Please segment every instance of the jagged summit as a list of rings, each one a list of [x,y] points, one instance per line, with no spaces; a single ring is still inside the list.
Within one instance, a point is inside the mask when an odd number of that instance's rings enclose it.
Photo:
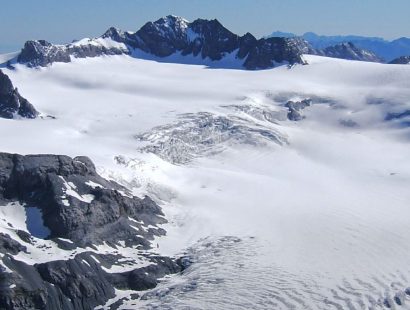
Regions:
[[[114,27],[109,28],[101,37],[88,40],[81,40],[67,45],[53,45],[43,40],[26,42],[18,58],[18,62],[34,67],[39,66],[46,66],[55,62],[70,62],[72,58],[93,57],[103,55],[118,55],[122,54],[135,55],[137,51],[141,51],[148,55],[163,58],[176,54],[196,57],[199,64],[211,61],[216,63],[229,55],[237,60],[236,68],[253,69],[265,69],[284,63],[303,63],[302,54],[305,50],[312,50],[306,47],[307,43],[301,40],[293,41],[283,38],[277,38],[270,40],[258,40],[252,35],[248,33],[241,37],[235,34],[225,27],[216,19],[209,20],[205,19],[197,19],[192,22],[177,16],[169,15],[152,22],[148,22],[135,32],[126,32]]]
[[[169,15],[156,20],[148,22],[135,32],[126,32],[114,27],[109,28],[101,37],[87,40],[81,40],[67,45],[53,45],[43,40],[27,42],[18,58],[18,62],[27,64],[29,66],[46,66],[55,62],[70,62],[72,57],[77,58],[94,57],[104,55],[118,55],[125,54],[137,57],[143,57],[140,52],[151,57],[165,58],[175,55],[196,57],[195,64],[211,63],[217,66],[219,61],[227,57],[236,61],[232,67],[253,70],[271,68],[281,64],[304,64],[302,54],[312,54],[349,59],[371,61],[382,61],[371,53],[352,46],[341,45],[322,50],[314,49],[307,41],[300,37],[274,37],[257,39],[250,33],[240,36],[232,32],[216,19],[197,19],[191,22],[181,17]],[[179,62],[184,62],[183,58],[179,57]]]

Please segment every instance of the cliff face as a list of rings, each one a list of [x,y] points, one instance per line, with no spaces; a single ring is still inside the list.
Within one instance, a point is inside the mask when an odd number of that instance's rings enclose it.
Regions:
[[[19,116],[26,118],[34,118],[38,116],[38,112],[36,110],[30,102],[20,95],[17,89],[13,85],[9,77],[0,70],[0,117],[5,118],[11,119]]]

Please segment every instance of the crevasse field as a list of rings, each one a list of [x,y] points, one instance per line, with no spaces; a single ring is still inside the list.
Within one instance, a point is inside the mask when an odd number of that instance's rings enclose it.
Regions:
[[[161,205],[170,223],[164,225],[168,236],[158,239],[154,250],[166,255],[190,254],[193,264],[183,274],[169,277],[139,300],[128,300],[121,308],[128,309],[138,306],[144,309],[380,309],[386,307],[410,309],[410,118],[402,113],[410,110],[410,66],[357,62],[305,55],[309,64],[258,71],[214,69],[198,65],[184,65],[136,59],[125,55],[74,60],[68,64],[56,63],[47,68],[30,69],[18,64],[15,70],[3,69],[20,91],[44,116],[35,120],[0,120],[1,151],[25,154],[42,153],[90,156],[101,174],[126,186],[138,195],[148,194]],[[312,98],[313,104],[302,111],[305,119],[295,122],[287,119],[286,101]],[[118,291],[118,299],[131,293]]]

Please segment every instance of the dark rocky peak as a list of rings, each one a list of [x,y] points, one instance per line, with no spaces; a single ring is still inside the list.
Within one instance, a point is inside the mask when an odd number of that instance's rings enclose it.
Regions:
[[[189,22],[183,18],[172,15],[167,16],[159,19],[153,23],[150,23],[153,25],[158,29],[164,33],[164,35],[168,35],[169,36],[178,38],[180,35],[184,35],[189,24]]]
[[[131,46],[135,48],[139,48],[148,53],[154,54],[155,56],[164,57],[168,56],[176,52],[180,52],[184,55],[192,55],[196,56],[200,54],[202,58],[209,58],[212,60],[220,60],[226,53],[230,53],[239,47],[239,37],[228,30],[218,20],[212,20],[198,19],[191,23],[180,17],[170,15],[153,22],[148,22],[132,36],[137,44]]]
[[[239,38],[240,39],[240,43],[243,44],[255,44],[257,40],[256,37],[251,34],[252,33],[247,32],[246,34]]]
[[[239,38],[239,50],[237,56],[238,58],[242,59],[246,57],[252,49],[257,43],[258,40],[250,33],[249,32]]]
[[[23,63],[30,67],[47,66],[55,62],[62,62],[67,63],[71,61],[71,56],[78,58],[95,57],[103,55],[116,55],[129,53],[128,49],[115,46],[108,47],[103,44],[98,44],[98,42],[91,40],[84,42],[78,41],[71,44],[61,45],[54,45],[44,40],[40,40],[36,41],[27,41],[17,59],[18,63]],[[120,39],[120,43],[123,41],[120,36],[115,39]]]
[[[148,53],[154,54],[155,56],[164,57],[168,56],[178,51],[185,49],[187,45],[187,36],[186,31],[188,26],[188,22],[181,18],[173,16],[168,16],[153,22],[148,22],[132,36],[135,43],[131,47],[139,48]]]
[[[205,36],[209,36],[228,37],[237,36],[234,34],[226,28],[216,19],[211,20],[203,19],[197,19],[191,23],[190,26],[194,32],[199,33],[197,34],[202,34]]]
[[[177,40],[184,39],[186,34],[186,30],[188,27],[188,21],[182,18],[170,15],[165,17],[161,18],[154,22],[149,22],[144,25],[137,33],[146,34],[151,34],[151,35],[163,37],[170,40]]]
[[[382,62],[384,61],[373,53],[367,50],[361,49],[356,46],[351,42],[346,42],[331,46],[323,49],[321,54],[328,57],[338,58],[350,60],[354,60],[374,62]]]
[[[120,42],[126,41],[125,40],[125,33],[121,30],[115,27],[111,27],[100,37],[105,38],[110,38],[115,41]]]
[[[227,29],[216,19],[212,20],[198,19],[191,23],[189,27],[192,32],[190,39],[192,41],[188,49],[185,53],[192,53],[195,55],[201,52],[202,59],[208,57],[212,60],[219,60],[228,53],[230,53],[239,48],[239,36],[238,36]]]
[[[70,62],[70,57],[61,46],[54,45],[44,40],[37,40],[35,41],[27,41],[18,57],[17,61],[20,63],[25,63],[31,67],[42,66],[46,66],[52,62]]]
[[[285,39],[290,48],[302,54],[318,54],[318,51],[312,47],[310,43],[309,43],[304,39],[300,37],[287,37],[283,39]]]
[[[5,118],[12,119],[17,115],[21,117],[28,118],[33,118],[37,117],[39,113],[36,110],[28,101],[20,95],[17,89],[13,85],[9,77],[0,70],[0,117]]]
[[[257,41],[255,46],[251,50],[244,64],[245,68],[253,70],[260,69],[264,69],[274,67],[278,64],[283,64],[285,63],[290,64],[299,63],[304,64],[302,57],[302,49],[290,38],[273,37],[266,39],[263,38]]]
[[[390,62],[390,64],[410,64],[410,56],[402,56],[398,58],[397,58]]]

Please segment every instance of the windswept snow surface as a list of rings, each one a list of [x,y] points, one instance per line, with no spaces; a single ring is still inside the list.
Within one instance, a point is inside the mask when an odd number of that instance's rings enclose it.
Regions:
[[[138,301],[125,297],[123,309],[133,308],[137,304],[146,309],[380,309],[388,306],[398,309],[410,308],[410,207],[409,120],[405,112],[410,110],[410,67],[348,61],[305,55],[310,65],[278,68],[261,71],[211,69],[201,66],[160,63],[123,56],[77,59],[68,64],[57,63],[48,68],[32,69],[17,65],[15,71],[5,70],[19,90],[47,117],[31,120],[0,120],[2,151],[21,153],[49,153],[90,156],[102,174],[123,184],[136,194],[148,193],[161,204],[170,223],[164,226],[168,235],[157,240],[159,252],[167,255],[188,254],[194,263],[183,274],[170,277]],[[311,97],[313,104],[302,111],[304,119],[298,122],[287,121],[286,102],[306,99]],[[128,292],[120,292],[119,297],[129,296]]]

